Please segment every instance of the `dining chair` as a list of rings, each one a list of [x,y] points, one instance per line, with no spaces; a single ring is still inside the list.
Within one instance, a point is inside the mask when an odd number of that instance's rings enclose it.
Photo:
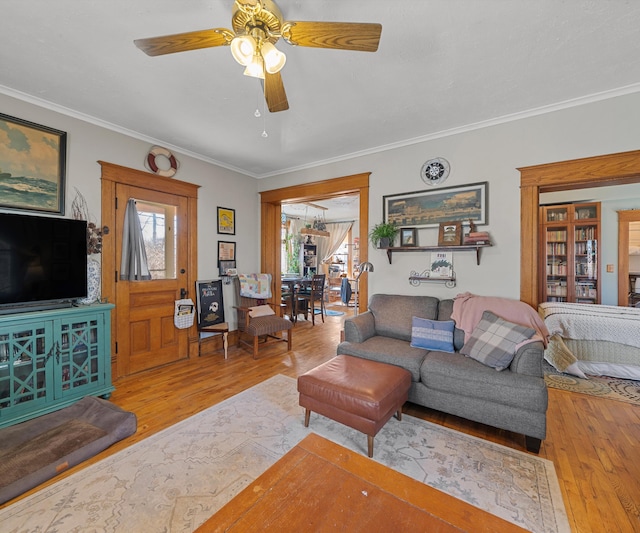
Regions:
[[[297,300],[301,307],[304,307],[311,315],[312,325],[315,325],[315,319],[316,309],[318,309],[322,319],[323,324],[324,322],[324,317],[326,313],[325,308],[324,295],[326,275],[324,274],[315,274],[312,278],[307,290],[302,291],[298,293]]]
[[[271,288],[271,274],[252,274],[235,276],[233,281],[238,305],[234,306],[237,312],[238,330],[237,346],[243,344],[253,350],[253,359],[257,359],[259,347],[276,342],[287,342],[288,351],[292,350],[292,340],[293,322],[283,317],[283,307],[280,303],[277,306],[266,301],[267,299],[272,297]],[[287,332],[285,337],[283,331]]]

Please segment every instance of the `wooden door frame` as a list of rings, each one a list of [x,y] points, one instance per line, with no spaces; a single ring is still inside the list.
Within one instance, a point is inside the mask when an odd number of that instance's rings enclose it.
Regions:
[[[281,205],[285,202],[296,202],[315,201],[342,196],[350,194],[359,195],[359,237],[360,241],[359,258],[360,262],[368,261],[368,232],[369,180],[370,172],[366,172],[327,180],[293,186],[261,192],[261,271],[272,274],[274,280],[279,279],[281,271],[280,257],[281,245]],[[363,276],[360,281],[359,288],[360,292],[359,303],[360,311],[368,306],[368,276]],[[279,303],[281,294],[279,283],[274,283],[274,300]]]
[[[533,166],[518,168],[521,175],[521,222],[520,299],[537,309],[539,294],[538,286],[540,262],[539,251],[539,193],[605,186],[640,183],[640,150],[631,151]]]
[[[629,236],[630,222],[640,222],[640,209],[618,211],[618,305],[622,305],[621,302],[625,302],[628,306],[629,296]]]
[[[198,255],[197,240],[197,194],[200,186],[193,184],[102,161],[97,161],[101,166],[101,216],[103,231],[102,263],[101,268],[102,297],[117,305],[112,312],[111,333],[112,375],[118,377],[117,369],[116,330],[118,309],[116,299],[116,273],[120,266],[115,264],[115,237],[112,232],[116,226],[116,185],[121,184],[187,197],[187,217],[190,230],[188,234],[186,283],[189,288],[195,290],[195,283],[197,279],[197,259]],[[198,334],[196,324],[188,332],[189,355],[197,352]]]

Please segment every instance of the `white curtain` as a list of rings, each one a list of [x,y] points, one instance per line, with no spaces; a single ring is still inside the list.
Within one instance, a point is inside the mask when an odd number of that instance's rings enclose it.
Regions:
[[[349,222],[327,223],[326,225],[326,229],[330,234],[329,238],[318,239],[318,247],[317,251],[318,257],[322,258],[322,262],[330,262],[331,257],[334,255],[346,237],[353,224],[353,220]]]
[[[150,280],[151,276],[148,266],[146,253],[143,235],[139,217],[137,212],[135,199],[130,198],[127,203],[125,215],[122,244],[122,256],[120,270],[120,279],[125,281],[146,280]]]
[[[289,218],[290,226],[290,230],[289,228],[290,233],[297,237],[301,236],[300,235],[300,231],[305,225],[304,220],[300,219],[292,218],[290,220]]]

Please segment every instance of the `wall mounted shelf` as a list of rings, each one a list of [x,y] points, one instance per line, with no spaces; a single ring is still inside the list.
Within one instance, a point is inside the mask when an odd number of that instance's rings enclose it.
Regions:
[[[431,277],[427,275],[428,271],[422,273],[412,272],[409,278],[409,283],[413,286],[417,286],[424,282],[436,282],[443,283],[448,288],[454,288],[456,285],[456,280],[455,273],[450,277]]]
[[[480,265],[480,261],[481,249],[483,248],[493,246],[490,244],[475,244],[471,245],[446,246],[414,246],[379,248],[385,250],[386,250],[389,262],[389,264],[392,264],[392,257],[393,253],[404,252],[422,252],[441,251],[458,252],[475,251],[476,255],[477,265]]]

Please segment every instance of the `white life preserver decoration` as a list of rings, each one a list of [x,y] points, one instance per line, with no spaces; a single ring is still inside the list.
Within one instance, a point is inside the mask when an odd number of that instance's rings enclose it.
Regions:
[[[159,176],[168,177],[172,177],[176,174],[178,167],[178,162],[173,154],[168,149],[158,146],[153,146],[149,152],[145,160],[145,167]],[[156,158],[159,156],[166,158],[170,165],[168,169],[162,169],[157,165]]]

